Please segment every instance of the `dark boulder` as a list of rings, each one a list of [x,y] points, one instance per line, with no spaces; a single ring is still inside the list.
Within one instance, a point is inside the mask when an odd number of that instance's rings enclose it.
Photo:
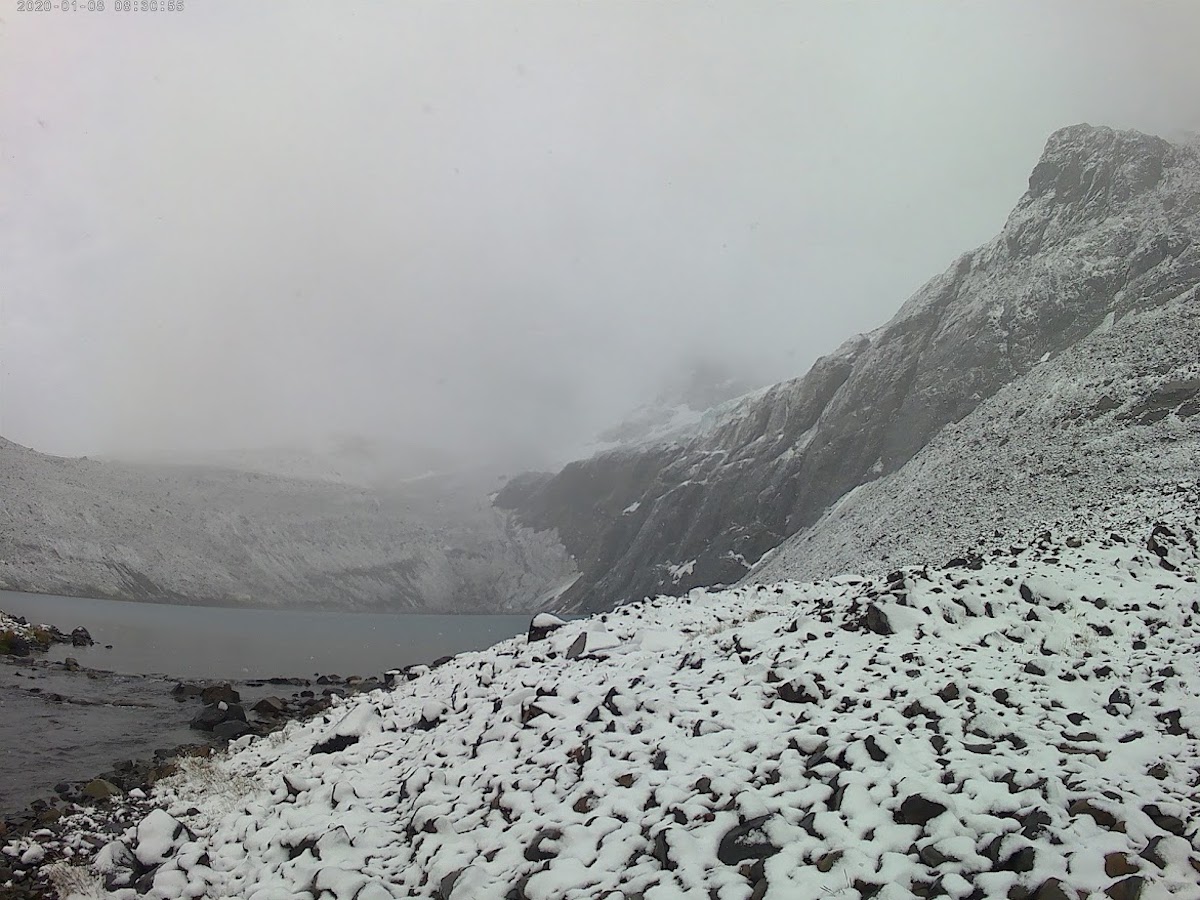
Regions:
[[[1118,827],[1118,820],[1111,812],[1099,807],[1087,799],[1079,799],[1070,804],[1067,811],[1070,815],[1076,817],[1086,815],[1091,817],[1099,827],[1108,830],[1124,830]]]
[[[70,635],[70,641],[73,646],[92,646],[94,642],[90,634],[86,628],[81,626],[74,629]]]
[[[331,754],[345,749],[359,742],[359,738],[357,735],[336,735],[313,746],[310,755]]]
[[[202,689],[199,685],[181,682],[172,687],[171,696],[180,702],[193,698],[200,697]]]
[[[1113,900],[1137,900],[1141,897],[1146,881],[1143,876],[1133,875],[1120,880],[1111,885],[1105,890],[1105,894]]]
[[[884,635],[889,635],[895,632],[885,612],[877,606],[871,605],[866,609],[865,624],[867,629],[875,634]]]
[[[919,794],[913,794],[905,798],[901,803],[896,820],[903,824],[923,826],[946,811],[946,805],[926,798]]]
[[[1121,852],[1110,852],[1105,855],[1105,874],[1112,879],[1135,874],[1140,870],[1137,865],[1128,854]]]
[[[1034,900],[1078,900],[1078,896],[1075,891],[1071,890],[1058,878],[1049,878],[1040,885],[1033,895]]]
[[[276,717],[284,715],[287,710],[287,702],[279,697],[273,696],[269,696],[261,699],[252,707],[253,711],[264,716]]]
[[[232,740],[242,736],[251,732],[251,728],[245,721],[236,719],[228,719],[219,723],[213,727],[212,732],[215,737],[226,740]]]
[[[227,683],[221,683],[203,688],[200,693],[201,700],[206,704],[237,703],[241,700],[239,692]]]
[[[779,848],[772,843],[763,830],[763,826],[772,817],[765,815],[750,819],[730,829],[721,839],[718,849],[718,860],[727,865],[737,865],[748,860],[759,860],[767,858],[779,852]]]
[[[551,633],[566,624],[563,620],[549,613],[541,613],[532,618],[528,632],[528,639],[530,643],[543,640]]]
[[[227,721],[237,721],[246,722],[246,713],[240,705],[235,704],[222,703],[207,706],[191,720],[190,727],[198,730],[211,731],[218,725]]]
[[[803,684],[792,684],[791,682],[785,681],[776,688],[775,692],[784,703],[815,703],[819,701],[820,697],[814,697]]]
[[[21,636],[16,634],[9,634],[5,643],[4,652],[15,657],[26,657],[30,656],[32,650],[32,646],[28,640]]]

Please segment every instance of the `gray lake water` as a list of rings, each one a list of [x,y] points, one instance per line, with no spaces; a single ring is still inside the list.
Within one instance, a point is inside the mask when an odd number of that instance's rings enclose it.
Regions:
[[[82,624],[98,643],[89,648],[58,645],[38,659],[60,660],[72,655],[85,667],[110,673],[66,672],[62,667],[0,661],[0,816],[14,814],[36,798],[49,796],[56,782],[84,780],[112,768],[117,760],[150,756],[154,750],[205,739],[187,723],[201,709],[197,702],[175,703],[169,692],[177,679],[228,680],[238,686],[247,707],[260,696],[297,689],[245,685],[245,680],[272,677],[312,677],[316,674],[379,676],[388,669],[486,647],[527,630],[529,616],[462,616],[274,611],[150,604],[0,592],[0,610],[68,631]]]
[[[310,677],[313,673],[374,676],[389,669],[488,646],[527,631],[529,615],[464,616],[413,614],[377,614],[220,608],[73,598],[0,591],[0,610],[69,631],[80,625],[87,628],[97,644],[89,649],[57,644],[49,653],[50,660],[73,656],[84,666],[128,674],[161,673],[179,677],[204,678]]]

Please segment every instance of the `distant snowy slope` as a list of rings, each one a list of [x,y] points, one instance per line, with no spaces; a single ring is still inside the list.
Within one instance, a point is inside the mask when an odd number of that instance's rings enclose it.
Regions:
[[[548,535],[538,535],[513,523],[510,516],[490,508],[484,485],[456,484],[443,490],[422,483],[419,491],[383,491],[321,481],[307,481],[210,467],[158,466],[51,457],[0,439],[0,588],[125,599],[362,609],[485,611],[529,609],[536,598],[575,572],[563,549]]]
[[[1083,896],[1154,900],[1200,896],[1200,740],[1198,496],[1193,486],[1159,495],[1156,514],[1115,535],[1102,522],[949,567],[917,567],[868,581],[854,577],[665,598],[563,626],[543,640],[516,639],[457,659],[396,688],[342,701],[321,718],[254,742],[159,785],[126,834],[94,842],[85,830],[68,839],[74,871],[56,871],[62,883],[106,880],[111,898],[163,900],[182,896],[472,900],[747,898],[775,900],[829,896],[881,900],[941,896],[979,900],[1072,900]],[[17,859],[32,851],[15,840],[3,850]],[[84,813],[66,824],[88,830],[94,820]]]
[[[1048,524],[1092,518],[1112,500],[1129,509],[1129,495],[1155,497],[1163,486],[1194,479],[1200,469],[1200,303],[1193,296],[1163,307],[1129,313],[1117,323],[1110,322],[1065,353],[1038,365],[958,423],[945,427],[922,452],[898,471],[848,493],[815,524],[788,540],[745,577],[748,582],[819,578],[846,571],[880,574],[901,565],[942,560],[1009,539],[1027,539]]]

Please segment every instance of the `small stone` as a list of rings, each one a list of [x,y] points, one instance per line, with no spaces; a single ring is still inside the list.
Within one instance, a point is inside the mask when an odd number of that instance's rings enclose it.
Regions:
[[[1087,799],[1081,799],[1073,802],[1068,808],[1068,813],[1073,816],[1087,815],[1093,818],[1097,825],[1107,830],[1124,830],[1118,827],[1118,821],[1114,815],[1106,810],[1099,808]]]
[[[82,790],[82,794],[86,797],[98,800],[106,800],[114,797],[120,795],[121,791],[118,787],[110,782],[103,779],[98,778],[90,781],[86,784]]]
[[[837,863],[843,856],[843,851],[832,851],[822,855],[815,863],[816,868],[823,873],[828,873]]]
[[[1161,869],[1166,867],[1167,863],[1159,848],[1161,843],[1167,838],[1161,835],[1155,837],[1150,840],[1145,849],[1139,854],[1141,858]]]
[[[1037,856],[1035,848],[1030,845],[1019,850],[1002,863],[1000,867],[1002,870],[1017,873],[1026,873],[1032,871],[1035,865]]]
[[[1044,810],[1036,809],[1021,817],[1020,820],[1022,827],[1021,832],[1025,837],[1032,839],[1038,836],[1045,828],[1051,824],[1051,816]]]
[[[566,651],[566,657],[569,659],[574,659],[579,657],[585,652],[587,643],[587,634],[585,632],[579,634]]]
[[[464,868],[459,868],[453,870],[442,878],[439,883],[439,889],[441,897],[446,898],[451,898],[455,884],[463,872]]]
[[[900,805],[898,821],[903,824],[923,826],[946,811],[946,805],[928,799],[918,794],[913,794],[904,799]]]
[[[1175,836],[1182,837],[1186,836],[1186,824],[1180,817],[1162,813],[1158,806],[1152,804],[1144,806],[1142,810],[1154,823],[1157,827]]]
[[[952,858],[948,856],[938,849],[933,845],[928,845],[920,849],[918,856],[922,862],[931,869],[937,869],[945,863],[952,861]]]
[[[1078,900],[1077,895],[1066,887],[1059,878],[1049,878],[1041,884],[1033,895],[1034,900]]]
[[[801,704],[809,704],[818,702],[818,698],[813,696],[803,685],[797,686],[788,682],[782,682],[776,689],[778,697],[785,702]]]
[[[779,848],[772,844],[761,828],[770,818],[769,814],[750,819],[730,829],[721,840],[718,849],[718,857],[725,865],[736,865],[746,860],[757,859],[764,859],[779,852]]]
[[[1112,884],[1105,890],[1105,894],[1113,900],[1138,900],[1142,893],[1146,881],[1142,876],[1133,875],[1125,878]]]
[[[557,852],[542,847],[543,842],[556,840],[561,837],[561,833],[555,830],[548,829],[539,832],[524,853],[524,858],[530,862],[543,862],[553,859],[557,856]]]
[[[1105,872],[1108,877],[1115,878],[1135,874],[1139,871],[1138,867],[1130,858],[1128,854],[1120,852],[1110,852],[1105,857]]]

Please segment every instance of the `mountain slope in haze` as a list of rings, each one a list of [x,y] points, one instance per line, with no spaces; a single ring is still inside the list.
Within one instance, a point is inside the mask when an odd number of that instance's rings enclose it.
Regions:
[[[856,488],[834,504],[812,528],[802,530],[764,558],[746,577],[749,582],[820,578],[851,571],[878,576],[899,566],[972,556],[982,547],[1028,540],[1043,529],[1070,529],[1081,521],[1103,521],[1107,504],[1115,502],[1118,510],[1153,509],[1166,488],[1195,480],[1200,469],[1200,301],[1191,300],[1131,313],[1005,387],[966,418],[943,429],[917,456],[895,473]],[[1115,510],[1107,520],[1114,530],[1128,527]]]
[[[1052,134],[1023,195],[998,237],[958,260],[909,299],[889,323],[868,335],[858,336],[815,364],[809,373],[736,403],[702,431],[653,445],[613,451],[569,465],[556,475],[515,479],[497,497],[497,505],[516,510],[522,521],[536,528],[555,528],[583,573],[562,599],[565,609],[597,610],[628,599],[738,581],[768,551],[814,524],[846,492],[901,469],[947,424],[959,422],[1010,382],[1023,377],[1103,327],[1117,327],[1133,314],[1194,303],[1200,268],[1200,150],[1139,133],[1078,124]]]
[[[143,465],[46,456],[0,438],[0,588],[37,592],[128,599],[266,606],[476,612],[530,609],[538,598],[574,574],[570,560],[555,540],[521,527],[487,502],[488,486],[456,482],[442,490],[423,482],[412,492],[373,490],[328,482],[299,480],[218,468]]]

